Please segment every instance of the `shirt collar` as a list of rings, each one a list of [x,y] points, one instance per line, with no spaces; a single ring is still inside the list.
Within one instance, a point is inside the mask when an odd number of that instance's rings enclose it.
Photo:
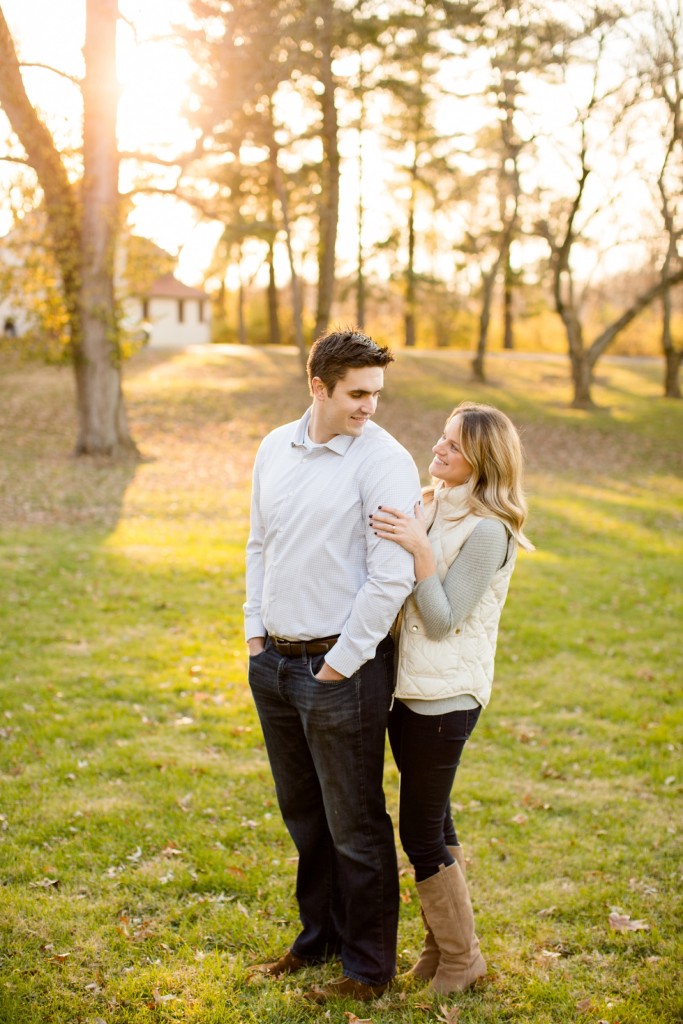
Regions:
[[[342,456],[346,453],[355,439],[353,436],[339,434],[333,436],[329,441],[325,442],[323,446]],[[291,447],[305,447],[304,441],[311,416],[311,408],[309,407],[301,419],[296,425],[293,438],[291,442]]]

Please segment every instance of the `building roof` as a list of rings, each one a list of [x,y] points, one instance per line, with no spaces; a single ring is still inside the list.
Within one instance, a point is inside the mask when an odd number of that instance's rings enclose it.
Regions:
[[[155,280],[146,292],[146,296],[151,297],[162,297],[196,299],[208,299],[207,294],[203,290],[189,286],[180,281],[172,273],[167,273]]]

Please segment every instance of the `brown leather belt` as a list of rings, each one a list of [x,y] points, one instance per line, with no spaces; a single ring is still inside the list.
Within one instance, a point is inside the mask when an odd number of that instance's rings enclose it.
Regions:
[[[298,641],[288,640],[270,635],[269,638],[276,651],[286,657],[301,657],[304,655],[312,656],[325,654],[330,651],[337,641],[339,635],[302,641]]]

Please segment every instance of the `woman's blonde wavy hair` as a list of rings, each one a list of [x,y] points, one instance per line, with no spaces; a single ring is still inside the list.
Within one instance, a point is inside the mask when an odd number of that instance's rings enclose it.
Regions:
[[[527,515],[527,506],[522,487],[523,463],[523,450],[517,430],[506,414],[491,406],[470,402],[463,402],[454,409],[446,420],[446,427],[455,416],[460,416],[460,447],[464,457],[473,469],[467,483],[467,511],[477,516],[500,519],[506,526],[522,548],[533,551],[533,546],[522,531]],[[443,483],[433,478],[431,486],[425,489],[423,496],[425,505],[432,501],[436,489]]]

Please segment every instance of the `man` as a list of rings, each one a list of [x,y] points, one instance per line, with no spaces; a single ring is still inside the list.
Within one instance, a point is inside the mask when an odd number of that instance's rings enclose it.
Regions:
[[[344,976],[307,994],[319,1003],[338,996],[370,1000],[384,993],[395,972],[399,892],[392,824],[386,811],[382,782],[386,722],[393,684],[393,642],[386,634],[414,583],[412,557],[397,545],[380,540],[369,527],[369,516],[383,502],[412,514],[420,493],[418,473],[410,454],[383,429],[371,422],[392,354],[361,333],[337,331],[321,337],[310,350],[308,373],[312,404],[301,420],[275,429],[263,440],[255,461],[247,567],[246,636],[249,649],[249,681],[262,726],[281,813],[299,853],[296,891],[302,928],[291,949],[274,962],[253,969],[274,978],[341,955]]]

